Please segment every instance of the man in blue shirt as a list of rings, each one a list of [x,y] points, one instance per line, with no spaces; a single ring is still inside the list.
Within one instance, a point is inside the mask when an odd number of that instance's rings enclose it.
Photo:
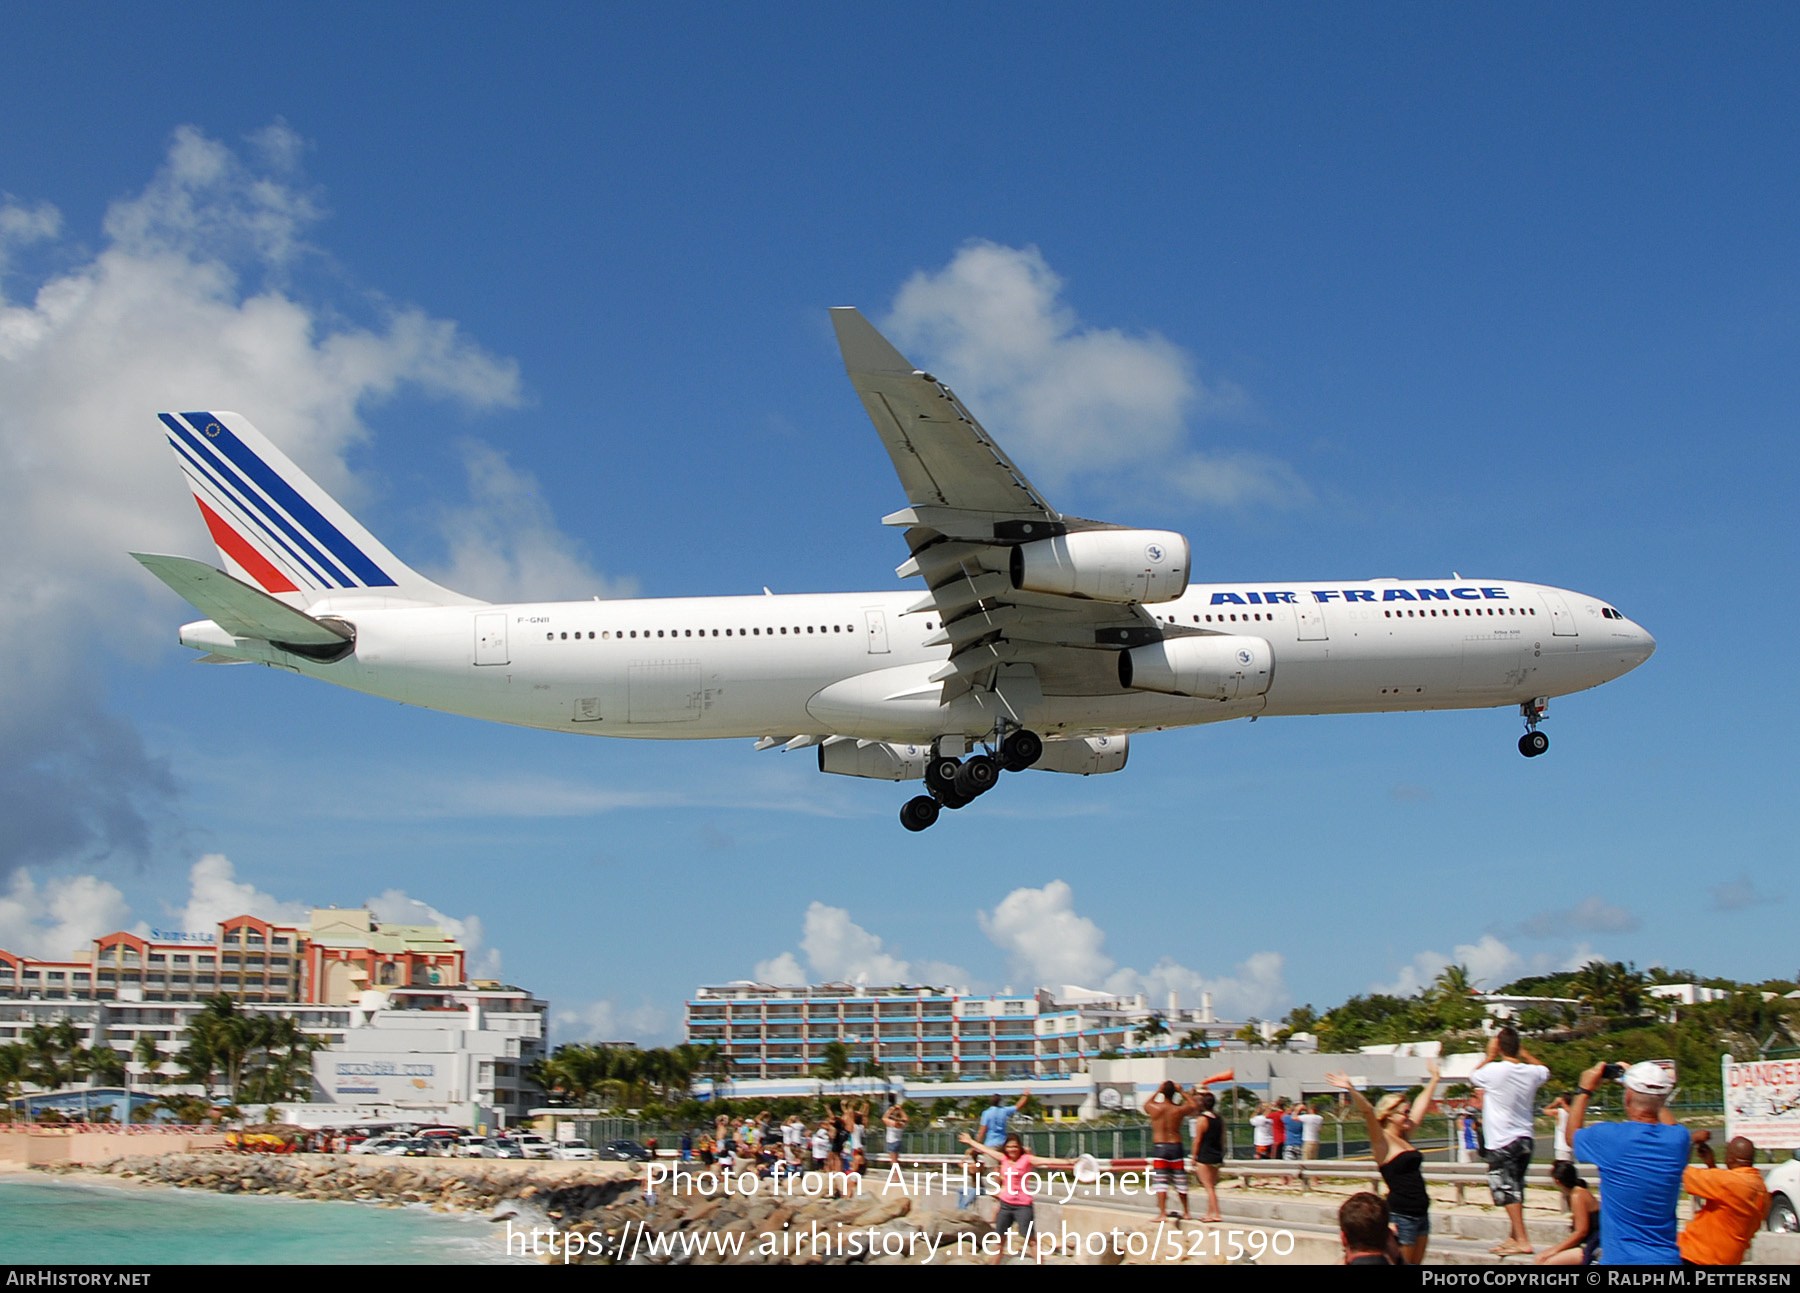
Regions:
[[[1678,1244],[1677,1207],[1692,1140],[1686,1128],[1676,1124],[1663,1105],[1674,1088],[1674,1067],[1648,1061],[1632,1065],[1622,1074],[1626,1122],[1583,1127],[1588,1102],[1603,1078],[1605,1063],[1595,1065],[1581,1075],[1580,1090],[1571,1107],[1568,1126],[1576,1159],[1594,1164],[1601,1173],[1601,1264],[1680,1266],[1682,1259]]]
[[[1008,1124],[1014,1112],[1022,1112],[1029,1097],[1029,1088],[1025,1089],[1014,1106],[1007,1108],[1002,1105],[1002,1097],[997,1094],[993,1096],[990,1108],[983,1112],[979,1121],[984,1144],[989,1147],[998,1149],[1005,1146]]]

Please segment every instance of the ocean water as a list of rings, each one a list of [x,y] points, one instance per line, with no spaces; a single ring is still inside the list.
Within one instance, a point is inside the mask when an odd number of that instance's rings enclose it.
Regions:
[[[134,1189],[12,1177],[0,1181],[0,1264],[143,1265],[168,1264],[491,1264],[508,1262],[500,1227],[481,1217],[447,1216],[416,1207],[382,1208],[364,1204],[168,1189]]]

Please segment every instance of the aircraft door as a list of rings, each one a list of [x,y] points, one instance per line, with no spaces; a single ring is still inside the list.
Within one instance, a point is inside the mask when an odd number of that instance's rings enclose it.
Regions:
[[[884,611],[879,608],[865,609],[867,653],[872,654],[890,654]]]
[[[1295,609],[1297,624],[1297,639],[1304,641],[1316,641],[1329,640],[1323,614],[1323,607],[1316,605],[1296,604]]]
[[[1565,600],[1560,594],[1552,592],[1542,592],[1540,596],[1550,614],[1553,636],[1578,636],[1578,628]]]
[[[503,613],[485,613],[474,616],[474,664],[478,666],[487,665],[505,665],[509,663],[507,616]]]

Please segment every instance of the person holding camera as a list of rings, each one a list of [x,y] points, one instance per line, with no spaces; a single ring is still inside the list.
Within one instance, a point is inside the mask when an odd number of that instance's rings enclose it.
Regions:
[[[1676,1124],[1664,1106],[1676,1083],[1673,1065],[1644,1060],[1627,1068],[1617,1064],[1598,1063],[1584,1072],[1570,1109],[1569,1128],[1576,1159],[1596,1165],[1601,1175],[1600,1217],[1603,1240],[1599,1264],[1677,1266],[1683,1263],[1677,1237],[1677,1209],[1691,1145],[1689,1129]],[[1626,1122],[1584,1126],[1588,1104],[1603,1080],[1622,1081]]]

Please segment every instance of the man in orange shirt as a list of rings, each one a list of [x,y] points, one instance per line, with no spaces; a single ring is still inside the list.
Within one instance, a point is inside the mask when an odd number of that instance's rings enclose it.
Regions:
[[[1754,1165],[1755,1146],[1747,1137],[1734,1137],[1727,1145],[1726,1168],[1718,1169],[1707,1130],[1696,1130],[1692,1136],[1706,1167],[1689,1166],[1683,1175],[1682,1190],[1703,1200],[1702,1208],[1680,1235],[1679,1244],[1684,1263],[1706,1266],[1731,1266],[1740,1265],[1770,1206],[1770,1197],[1760,1172]]]

